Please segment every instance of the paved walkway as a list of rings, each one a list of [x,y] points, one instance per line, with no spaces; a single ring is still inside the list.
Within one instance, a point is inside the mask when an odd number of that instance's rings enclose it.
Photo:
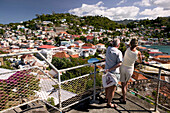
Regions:
[[[146,113],[154,113],[153,109],[154,109],[154,106],[143,100],[129,93],[127,94],[128,100],[127,98],[127,103],[125,104],[120,104],[119,100],[120,96],[119,92],[117,92],[114,97],[113,102],[117,104],[118,105],[117,109],[112,108],[108,108],[106,107],[106,103],[104,103],[104,97],[105,99],[104,95],[101,95],[97,97],[97,101],[100,103],[96,103],[90,104],[89,101],[85,101],[84,103],[80,103],[76,105],[75,105],[69,109],[64,111],[66,113],[87,113],[85,112],[92,113],[143,113],[141,112]],[[167,113],[164,111],[160,110],[156,112],[155,113]],[[56,111],[50,111],[50,113],[59,113]]]
[[[150,104],[144,100],[140,99],[137,97],[129,93],[127,93],[127,103],[125,104],[120,104],[119,100],[120,96],[119,92],[117,91],[113,100],[113,102],[117,104],[118,105],[117,109],[112,108],[108,108],[106,107],[106,103],[104,102],[104,98],[105,98],[104,94],[97,95],[96,103],[90,103],[93,102],[89,99],[75,105],[63,111],[63,113],[97,113],[143,113],[154,113],[153,110],[154,106],[151,104]],[[48,112],[45,108],[41,107],[43,105],[37,105],[37,109],[35,105],[33,109],[28,109],[23,112],[22,110],[22,113],[60,113],[60,112],[50,108],[49,107]],[[16,113],[17,110],[17,113],[21,113],[21,107],[17,109],[6,112],[9,113]],[[166,113],[166,112],[159,109],[156,113]],[[32,105],[31,103],[30,105]]]

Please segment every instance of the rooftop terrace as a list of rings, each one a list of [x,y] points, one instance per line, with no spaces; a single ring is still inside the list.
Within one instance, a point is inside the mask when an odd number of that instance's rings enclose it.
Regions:
[[[34,113],[38,112],[45,113],[51,112],[52,113],[58,112],[79,113],[83,112],[98,113],[116,112],[120,113],[133,112],[137,113],[140,112],[144,112],[144,113],[156,111],[161,113],[165,113],[170,111],[169,107],[170,101],[167,93],[163,89],[170,91],[170,86],[169,81],[161,80],[161,70],[170,71],[170,70],[155,66],[151,67],[159,69],[158,75],[154,75],[142,74],[148,79],[142,80],[136,80],[129,83],[129,91],[128,95],[127,104],[125,105],[119,103],[120,91],[119,87],[113,101],[119,105],[117,109],[106,108],[106,103],[103,102],[104,97],[103,88],[101,82],[102,73],[101,70],[97,69],[97,66],[104,62],[102,61],[81,65],[65,69],[58,70],[39,52],[33,52],[40,55],[44,60],[49,65],[57,72],[57,78],[51,76],[42,69],[36,66],[22,69],[14,70],[9,72],[1,73],[0,76],[6,74],[13,73],[9,77],[2,80],[0,77],[0,109],[2,113],[14,113],[19,112],[30,113]],[[68,75],[70,71],[74,72],[78,70],[79,72],[79,76],[65,80],[61,77]],[[34,54],[32,53],[19,53],[15,54],[10,54],[0,55],[0,57],[12,57],[17,55]],[[88,69],[88,67],[93,67],[93,71],[89,73],[83,73],[83,69]],[[142,65],[152,66],[147,64],[142,64]],[[135,73],[141,73],[140,71]],[[170,75],[164,75],[168,77]]]

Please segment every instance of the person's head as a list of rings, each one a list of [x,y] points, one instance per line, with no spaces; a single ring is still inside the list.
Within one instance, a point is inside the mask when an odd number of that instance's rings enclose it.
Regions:
[[[114,46],[112,47],[119,47],[120,43],[120,39],[116,38],[114,38],[113,41],[112,45]]]
[[[130,45],[131,50],[138,46],[138,42],[136,38],[133,38],[132,40],[131,38]]]

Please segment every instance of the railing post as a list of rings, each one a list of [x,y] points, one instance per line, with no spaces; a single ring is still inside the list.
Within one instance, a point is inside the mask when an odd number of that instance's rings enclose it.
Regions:
[[[161,73],[161,69],[159,67],[158,79],[157,88],[157,92],[155,102],[155,111],[157,111],[158,105],[159,94],[160,84]]]
[[[95,102],[96,94],[96,62],[94,65],[94,85],[93,92],[94,90],[93,95],[93,102]]]
[[[59,99],[58,97],[59,101],[59,107],[60,113],[62,113],[62,108],[61,95],[61,72],[59,72],[58,75],[58,83],[59,87],[58,94]]]

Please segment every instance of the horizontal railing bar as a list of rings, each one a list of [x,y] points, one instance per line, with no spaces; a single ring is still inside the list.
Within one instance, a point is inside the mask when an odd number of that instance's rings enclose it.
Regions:
[[[76,80],[80,78],[81,78],[91,75],[89,74],[85,74],[85,75],[74,78],[67,80],[61,82],[62,85],[63,83],[71,81]]]
[[[58,70],[60,72],[68,71],[71,70],[83,67],[88,66],[94,65],[91,63],[90,64],[86,64],[73,67],[64,69]]]
[[[135,63],[137,64],[141,64],[152,67],[160,69],[167,71],[169,71],[170,73],[170,69],[167,69],[163,67],[156,66],[149,64],[147,64],[143,62],[141,63]]]
[[[154,77],[150,75],[140,72],[134,71],[135,72],[146,76],[152,78],[163,82],[170,83],[170,82],[160,79],[162,80],[160,80],[156,77]]]
[[[129,92],[132,92],[148,100],[154,103],[155,105],[155,101],[152,100],[146,97],[145,97],[142,95],[132,90],[131,91],[128,87]],[[158,107],[159,106],[165,109],[170,111],[170,109],[166,107],[161,105],[161,104],[158,103]]]
[[[22,68],[24,69],[11,70],[8,72],[6,72],[0,73],[0,75],[5,74],[13,73],[14,72],[26,70],[31,69],[40,68],[37,66],[32,66],[34,67]]]
[[[31,54],[38,53],[38,51],[34,52],[24,52],[18,53],[6,54],[2,54],[1,53],[0,58],[3,57],[7,57],[20,55]]]
[[[24,105],[34,102],[39,100],[40,101],[39,97],[38,99],[36,99],[26,102],[22,104],[20,104],[16,106],[10,108],[2,111],[0,111],[0,113],[6,112],[10,110],[12,110]]]
[[[83,67],[88,66],[90,66],[94,64],[94,63],[96,64],[100,64],[100,63],[105,61],[100,61],[100,62],[96,62],[87,64],[79,65],[74,67],[62,69],[58,70],[60,72],[68,71],[71,70]]]
[[[105,62],[105,58],[104,60],[96,61],[98,62],[93,62],[93,64],[102,63],[100,62]]]

